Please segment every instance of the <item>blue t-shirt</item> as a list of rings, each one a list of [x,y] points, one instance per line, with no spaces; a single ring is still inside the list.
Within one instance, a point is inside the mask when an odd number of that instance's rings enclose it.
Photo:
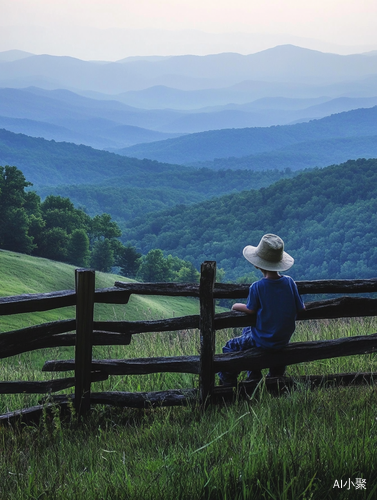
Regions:
[[[295,329],[295,322],[298,311],[304,309],[304,305],[298,292],[297,287],[293,279],[288,276],[282,276],[278,279],[269,279],[263,278],[250,286],[247,304],[247,308],[256,312],[256,326],[247,327],[243,334],[251,334],[259,348],[281,348],[288,344],[291,337]]]

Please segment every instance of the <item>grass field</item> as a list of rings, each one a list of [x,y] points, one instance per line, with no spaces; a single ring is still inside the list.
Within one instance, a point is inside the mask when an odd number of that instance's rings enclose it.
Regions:
[[[74,266],[41,258],[0,250],[0,296],[7,296],[48,292],[74,289]],[[95,320],[105,319],[120,320],[126,319],[132,321],[139,319],[156,319],[165,317],[178,316],[198,313],[199,307],[197,300],[178,297],[163,297],[157,298],[153,297],[132,296],[127,305],[117,305],[95,304]],[[44,322],[70,318],[74,318],[74,308],[63,308],[58,310],[30,314],[0,317],[0,332],[8,331]],[[115,281],[130,281],[121,276],[96,272],[96,288],[113,287]]]
[[[198,406],[146,410],[120,409],[104,406],[95,406],[86,422],[79,422],[73,410],[67,420],[61,420],[58,409],[51,415],[44,414],[39,424],[15,427],[0,426],[0,499],[91,499],[95,500],[140,499],[262,499],[289,500],[355,499],[372,500],[377,498],[377,392],[375,386],[350,388],[330,387],[313,390],[303,383],[277,397],[267,393],[263,383],[249,399],[211,407],[203,413]],[[101,347],[94,348],[93,357],[138,357],[197,354],[199,346],[199,334],[196,330],[137,335],[129,346]],[[197,377],[189,374],[157,374],[141,376],[119,376],[93,385],[93,390],[142,391],[197,387]],[[293,341],[326,339],[376,333],[376,318],[335,320],[298,323]],[[192,314],[198,302],[181,299],[176,302],[137,298],[128,306],[95,312],[104,319],[145,318]],[[73,357],[64,348],[36,351],[0,361],[0,380],[33,380],[52,377],[39,371],[45,359]],[[289,376],[377,370],[376,355],[368,354],[289,366]],[[33,405],[41,396],[21,394],[0,396],[0,412]],[[34,292],[73,288],[73,267],[63,266],[66,277],[43,285],[42,291],[35,285]],[[28,284],[37,283],[37,269],[41,263],[40,276],[43,283],[44,267],[56,265],[38,258],[38,264],[32,259],[35,276]],[[23,273],[19,277],[14,273],[14,287],[2,295],[31,292],[22,288]],[[221,347],[235,331],[219,331],[216,340],[216,351],[221,353]],[[115,276],[99,275],[99,287],[112,286]],[[8,259],[17,259],[16,254],[7,254]],[[34,323],[37,318],[22,319]],[[22,257],[18,262],[20,267],[24,266]]]

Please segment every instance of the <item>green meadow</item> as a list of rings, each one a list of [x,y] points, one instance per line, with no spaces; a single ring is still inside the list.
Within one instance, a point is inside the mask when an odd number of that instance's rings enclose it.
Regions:
[[[372,500],[377,497],[377,392],[374,385],[350,388],[329,386],[314,390],[298,379],[295,387],[276,396],[267,392],[263,381],[247,399],[235,398],[234,402],[211,406],[205,412],[194,402],[185,407],[161,408],[142,410],[95,405],[86,421],[79,421],[72,407],[69,416],[62,418],[57,407],[51,413],[44,412],[39,424],[0,425],[0,499],[88,499],[93,500],[142,499],[262,499],[289,500],[355,499]],[[73,289],[74,267],[8,252],[0,252],[1,269],[0,286],[2,296]],[[194,329],[174,332],[135,335],[129,346],[95,347],[94,358],[120,358],[198,354],[200,333]],[[180,298],[133,297],[126,306],[102,306],[96,309],[96,317],[103,319],[152,319],[198,313],[198,300]],[[71,375],[40,372],[45,359],[72,359],[73,349],[56,348],[36,351],[0,360],[0,380],[39,380]],[[142,391],[198,387],[197,375],[156,373],[142,376],[114,376],[93,385],[93,390]],[[375,333],[377,325],[375,318],[298,322],[293,341],[316,340]],[[377,371],[376,355],[368,354],[300,364],[288,367],[288,374],[293,377],[309,374]],[[48,313],[1,317],[0,332],[42,322],[73,317],[75,311],[67,308]],[[0,395],[0,413],[34,405],[41,399],[41,395]],[[96,273],[97,288],[111,286],[120,277]],[[239,330],[225,330],[217,333],[216,351],[221,353],[221,346]]]

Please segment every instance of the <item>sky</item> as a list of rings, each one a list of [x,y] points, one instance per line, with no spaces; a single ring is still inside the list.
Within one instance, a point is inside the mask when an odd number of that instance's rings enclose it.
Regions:
[[[0,0],[0,51],[16,49],[39,54],[66,55],[83,59],[114,60],[131,56],[173,55],[187,53],[202,55],[210,53],[229,52],[251,53],[284,43],[290,43],[328,52],[353,53],[377,49],[377,0],[113,0]]]

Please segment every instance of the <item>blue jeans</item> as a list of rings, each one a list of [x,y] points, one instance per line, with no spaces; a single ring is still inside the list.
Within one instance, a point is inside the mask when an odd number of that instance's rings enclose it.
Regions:
[[[229,353],[236,352],[258,347],[252,335],[250,327],[245,327],[242,332],[241,336],[230,339],[222,349],[223,353]],[[236,385],[239,372],[219,372],[218,375],[223,384],[227,384]],[[268,377],[276,377],[283,376],[286,368],[285,366],[278,366],[269,369]],[[248,380],[249,379],[257,380],[262,378],[261,370],[247,371]]]

